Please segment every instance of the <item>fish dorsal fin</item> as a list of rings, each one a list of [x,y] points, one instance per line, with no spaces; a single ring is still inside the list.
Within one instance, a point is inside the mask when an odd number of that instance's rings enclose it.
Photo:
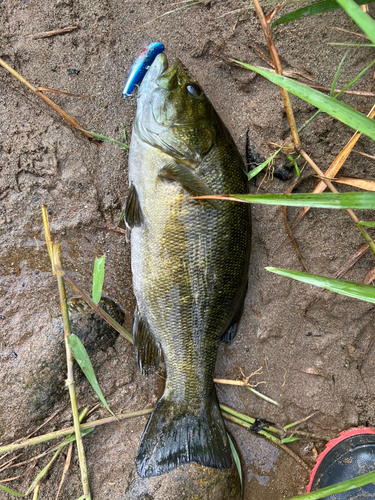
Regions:
[[[133,335],[136,359],[139,368],[143,375],[147,376],[155,372],[160,364],[161,350],[152,333],[147,322],[141,317],[137,307],[136,307],[134,312],[133,323]]]
[[[125,207],[125,221],[128,227],[132,228],[135,226],[140,226],[143,222],[144,219],[139,200],[137,190],[132,183],[129,190],[128,196]]]
[[[193,170],[182,163],[175,162],[164,166],[159,172],[158,176],[162,179],[178,182],[190,195],[195,196],[213,195],[214,193],[200,177],[192,171]],[[205,200],[217,210],[218,206],[214,200]]]

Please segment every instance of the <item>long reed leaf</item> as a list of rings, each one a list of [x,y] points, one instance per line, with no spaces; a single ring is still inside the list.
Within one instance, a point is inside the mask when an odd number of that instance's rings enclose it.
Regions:
[[[69,347],[72,351],[74,357],[80,367],[104,406],[114,417],[115,415],[110,409],[107,403],[101,390],[94,371],[93,367],[86,350],[84,346],[80,340],[75,334],[71,334],[68,338]]]
[[[320,2],[314,3],[302,8],[296,10],[284,15],[277,20],[272,24],[272,28],[278,25],[302,18],[336,10],[339,10],[342,6],[334,0],[325,0]],[[360,5],[372,3],[374,0],[356,0],[356,4]]]
[[[340,209],[354,208],[361,209],[375,209],[375,193],[343,193],[339,194],[333,193],[322,193],[318,194],[308,193],[279,194],[245,195],[229,195],[229,197],[221,196],[217,196],[216,199],[240,200],[250,203],[273,205],[291,206],[323,208]],[[198,198],[208,198],[208,196]]]
[[[296,96],[318,108],[342,122],[352,128],[370,137],[375,140],[375,122],[359,112],[343,103],[303,84],[286,77],[271,72],[236,60],[233,61],[238,64],[261,75],[270,81],[280,86]]]
[[[346,12],[361,29],[369,38],[375,45],[375,21],[366,13],[360,8],[354,0],[336,0]]]
[[[270,267],[266,267],[267,271],[284,276],[316,286],[341,294],[365,301],[375,303],[375,287],[370,285],[366,285],[359,283],[329,278],[323,276],[304,273],[296,271],[282,269]]]

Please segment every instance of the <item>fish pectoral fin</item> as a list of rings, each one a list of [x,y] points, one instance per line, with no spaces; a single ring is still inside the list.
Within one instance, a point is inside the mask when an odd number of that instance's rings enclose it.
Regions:
[[[137,192],[135,187],[132,183],[129,190],[128,196],[125,207],[125,220],[126,224],[129,228],[133,228],[135,226],[139,226],[143,223],[144,219]]]
[[[188,167],[182,163],[171,163],[163,167],[158,174],[161,179],[178,182],[190,195],[195,196],[213,195],[213,192],[201,178]],[[204,200],[216,209],[218,209],[218,205],[215,200],[207,199],[209,200]]]
[[[230,323],[228,327],[225,331],[221,336],[221,343],[227,343],[231,342],[234,338],[237,332],[239,322],[244,308],[244,304],[246,295],[248,288],[248,282],[247,282],[240,300]]]
[[[147,376],[155,372],[159,366],[161,355],[161,350],[153,335],[147,322],[141,317],[137,307],[136,307],[134,312],[133,323],[133,335],[136,360],[139,368],[143,375]]]

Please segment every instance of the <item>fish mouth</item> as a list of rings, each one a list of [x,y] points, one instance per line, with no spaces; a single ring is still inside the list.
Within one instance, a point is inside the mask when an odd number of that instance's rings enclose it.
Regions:
[[[147,71],[146,75],[143,79],[138,92],[138,96],[148,93],[150,90],[155,88],[158,79],[164,72],[168,70],[168,61],[166,56],[164,52],[157,56]]]

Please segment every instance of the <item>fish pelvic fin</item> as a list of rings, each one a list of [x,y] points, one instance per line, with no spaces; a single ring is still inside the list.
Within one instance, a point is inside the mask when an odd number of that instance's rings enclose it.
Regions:
[[[156,341],[147,322],[141,316],[137,306],[134,311],[133,322],[133,336],[136,360],[139,368],[143,375],[147,376],[155,372],[159,367],[161,356],[161,350],[160,346]]]
[[[172,401],[163,395],[152,412],[141,439],[136,460],[137,472],[142,477],[158,476],[186,463],[195,462],[203,466],[219,469],[230,469],[232,464],[230,446],[214,387],[210,396],[196,411],[189,403]]]
[[[139,226],[143,223],[144,219],[137,192],[135,186],[131,183],[128,196],[125,207],[125,220],[127,227],[131,229],[135,226]]]
[[[246,295],[248,288],[248,280],[243,292],[231,321],[228,327],[221,336],[221,343],[225,344],[231,342],[234,338],[237,332],[238,326],[243,312]]]

